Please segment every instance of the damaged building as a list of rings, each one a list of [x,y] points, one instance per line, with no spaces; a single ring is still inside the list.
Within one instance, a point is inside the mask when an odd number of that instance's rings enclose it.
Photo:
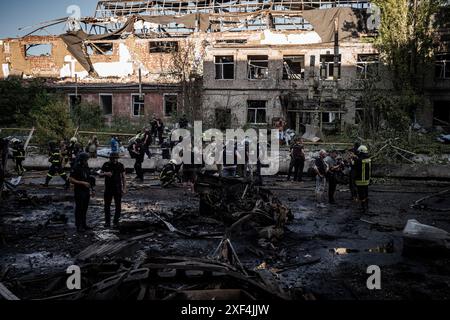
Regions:
[[[1,77],[18,76],[25,79],[39,77],[50,79],[49,86],[64,93],[70,106],[82,101],[101,106],[107,122],[118,116],[137,121],[155,115],[170,122],[172,115],[194,109],[206,124],[222,127],[253,126],[270,126],[280,118],[286,120],[289,127],[302,132],[306,124],[313,124],[325,130],[341,130],[345,124],[357,124],[363,111],[358,103],[363,91],[361,82],[376,74],[380,90],[390,90],[384,80],[387,71],[371,41],[375,31],[370,25],[371,1],[354,0],[326,1],[322,0],[232,1],[164,1],[99,1],[93,17],[58,21],[67,24],[69,31],[61,36],[37,36],[32,32],[23,38],[1,40],[0,45]],[[444,45],[436,55],[436,69],[426,95],[431,105],[417,111],[417,119],[422,125],[429,127],[449,120],[449,77],[450,67]],[[183,83],[190,80],[180,78],[180,73],[199,74],[201,84],[195,100],[185,98],[193,89]],[[189,66],[182,66],[180,55],[189,56]]]

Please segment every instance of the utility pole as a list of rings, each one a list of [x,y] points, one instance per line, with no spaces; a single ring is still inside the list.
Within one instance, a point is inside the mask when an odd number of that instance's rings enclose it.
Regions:
[[[339,23],[339,19],[337,17],[334,22],[334,51],[333,72],[333,78],[334,82],[333,93],[333,98],[336,99],[338,98],[338,83],[340,67],[339,43],[339,31],[338,27]]]

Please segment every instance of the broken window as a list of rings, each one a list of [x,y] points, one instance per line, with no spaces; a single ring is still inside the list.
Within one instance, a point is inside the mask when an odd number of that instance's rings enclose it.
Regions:
[[[365,114],[365,111],[363,106],[363,102],[360,100],[359,100],[355,102],[355,124],[359,124],[363,122]]]
[[[113,44],[111,43],[88,43],[86,46],[88,55],[112,55],[113,53]]]
[[[266,55],[262,55],[260,56],[248,56],[248,79],[267,79],[268,77],[268,56]]]
[[[446,127],[450,127],[450,101],[440,100],[442,101],[434,101],[433,110],[433,125],[438,126]]]
[[[215,59],[215,79],[221,80],[230,79],[234,79],[234,57],[232,56],[216,56]]]
[[[322,112],[322,122],[325,123],[333,123],[335,122],[340,118],[340,114],[335,112]]]
[[[261,100],[248,100],[247,103],[247,122],[250,124],[263,124],[267,123],[266,118],[266,105],[267,101]]]
[[[177,52],[179,48],[178,47],[178,42],[176,41],[151,41],[149,44],[149,48],[150,53],[168,53]]]
[[[379,55],[377,54],[358,54],[357,61],[357,71],[358,79],[368,79],[372,77],[378,76],[379,68]]]
[[[320,70],[320,74],[322,79],[330,80],[334,79],[334,55],[330,54],[326,54],[328,55],[321,55],[320,58],[321,63]],[[340,79],[341,75],[341,57],[339,54],[339,58],[338,71],[337,79]]]
[[[52,44],[28,44],[26,45],[25,46],[25,56],[28,57],[50,57],[52,54]]]
[[[80,95],[70,94],[68,95],[69,101],[69,107],[71,112],[78,106],[80,105],[81,101],[81,97]]]
[[[437,79],[450,79],[450,53],[439,53],[441,54],[436,54],[435,69],[435,75]]]
[[[133,94],[132,97],[132,113],[134,117],[139,117],[144,115],[145,114],[144,107],[145,105],[144,100],[144,96],[141,97],[139,94]]]
[[[112,94],[100,94],[100,104],[104,115],[112,115]]]
[[[288,80],[299,80],[304,79],[305,65],[305,60],[304,56],[299,55],[297,56],[284,56],[283,59],[283,66],[284,64],[283,73],[283,79]]]
[[[175,94],[167,94],[165,95],[164,96],[164,116],[168,117],[172,116],[173,113],[177,111],[177,95]]]
[[[221,40],[217,40],[216,43],[219,44],[245,44],[247,43],[247,39],[223,39]]]

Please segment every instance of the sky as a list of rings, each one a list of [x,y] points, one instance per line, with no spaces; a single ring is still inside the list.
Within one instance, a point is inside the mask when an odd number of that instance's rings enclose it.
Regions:
[[[31,28],[21,31],[17,30],[21,27],[32,26],[47,21],[54,20],[59,18],[68,17],[69,15],[66,11],[69,6],[77,5],[81,8],[81,17],[93,16],[97,4],[97,0],[15,0],[11,1],[5,0],[0,0],[0,39],[24,36],[36,28]],[[51,34],[61,34],[65,32],[65,24],[63,23],[49,29]],[[49,34],[42,30],[39,34]]]

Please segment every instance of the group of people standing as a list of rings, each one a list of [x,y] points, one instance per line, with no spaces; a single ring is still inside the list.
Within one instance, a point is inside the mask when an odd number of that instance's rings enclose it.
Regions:
[[[348,150],[348,155],[347,159],[342,159],[336,149],[328,153],[324,150],[320,150],[318,156],[312,163],[312,171],[315,176],[316,185],[315,190],[316,203],[318,207],[326,207],[323,198],[328,184],[328,204],[335,204],[335,193],[339,181],[338,176],[342,175],[345,170],[348,174],[349,184],[352,200],[361,202],[361,208],[364,212],[368,212],[368,186],[370,182],[371,170],[371,162],[367,147],[359,144],[355,143],[352,149]],[[293,180],[299,182],[303,181],[303,174],[305,163],[305,150],[302,138],[295,138],[290,147],[290,163],[287,178],[288,182],[293,175]]]
[[[338,153],[335,149],[328,154],[325,150],[321,150],[318,157],[314,161],[313,167],[316,177],[316,189],[315,187],[316,202],[318,207],[325,207],[323,199],[327,181],[328,183],[328,200],[329,204],[335,204],[335,194],[338,183],[337,175],[343,171],[348,167],[348,172],[349,184],[352,200],[360,202],[362,213],[368,213],[368,187],[370,183],[371,175],[371,161],[367,147],[356,142],[354,146],[349,152],[346,160],[338,158]]]

